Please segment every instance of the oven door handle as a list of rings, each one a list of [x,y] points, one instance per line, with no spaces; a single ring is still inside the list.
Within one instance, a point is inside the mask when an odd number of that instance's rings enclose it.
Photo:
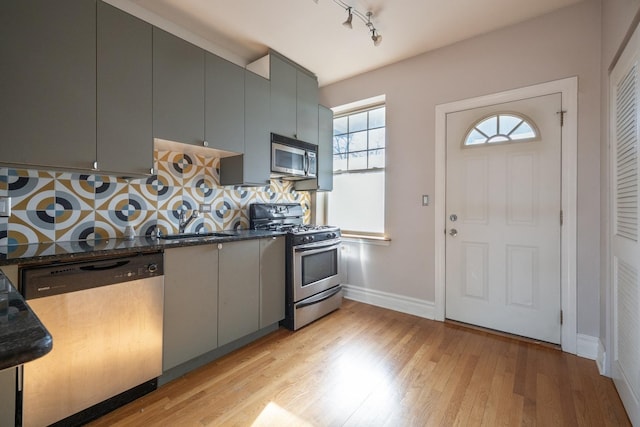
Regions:
[[[294,252],[299,253],[306,252],[307,254],[312,253],[320,252],[329,250],[338,249],[340,246],[341,242],[332,241],[330,244],[319,244],[310,244],[302,246],[294,247]]]
[[[342,286],[339,285],[334,288],[321,293],[314,296],[306,299],[302,302],[296,304],[295,308],[300,309],[312,305],[316,304],[332,297],[342,290]]]

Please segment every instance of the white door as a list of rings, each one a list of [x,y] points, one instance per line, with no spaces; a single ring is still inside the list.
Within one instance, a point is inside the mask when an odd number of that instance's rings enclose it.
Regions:
[[[450,319],[548,342],[559,344],[561,336],[561,251],[561,126],[560,122],[561,94],[557,93],[518,101],[447,114],[446,215],[446,287],[445,316]]]
[[[638,211],[639,187],[638,160],[640,121],[640,41],[637,29],[611,74],[610,83],[610,120],[611,174],[610,178],[612,198],[611,203],[611,218],[613,227],[611,231],[613,330],[612,375],[617,389],[633,425],[640,426],[640,287],[639,282],[640,260],[640,245],[638,241]]]

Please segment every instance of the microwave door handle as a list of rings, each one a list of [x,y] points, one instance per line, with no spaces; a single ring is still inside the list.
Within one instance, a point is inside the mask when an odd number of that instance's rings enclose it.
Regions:
[[[307,176],[308,176],[309,166],[309,160],[308,153],[306,150],[304,153],[304,175]]]

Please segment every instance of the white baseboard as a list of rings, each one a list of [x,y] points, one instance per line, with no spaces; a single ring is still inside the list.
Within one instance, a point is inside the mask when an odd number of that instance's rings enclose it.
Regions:
[[[599,338],[582,334],[577,334],[577,342],[576,355],[585,358],[593,360],[597,360],[599,353],[599,347],[600,343]]]
[[[418,299],[376,290],[369,289],[353,285],[343,284],[345,298],[392,310],[409,314],[433,320],[435,317],[435,311],[433,302]]]
[[[609,376],[607,371],[607,367],[606,352],[604,345],[601,340],[598,340],[598,355],[596,361],[600,375]]]
[[[384,308],[417,316],[433,320],[435,319],[435,304],[432,302],[376,290],[369,289],[358,286],[343,284],[344,294],[344,298],[373,305]],[[576,355],[596,361],[600,373],[604,375],[606,359],[606,354],[603,346],[598,337],[581,334],[577,334],[577,348]]]

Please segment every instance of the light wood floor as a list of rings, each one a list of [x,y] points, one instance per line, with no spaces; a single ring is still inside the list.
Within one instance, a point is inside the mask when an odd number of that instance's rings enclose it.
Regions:
[[[611,380],[598,374],[595,362],[540,346],[345,300],[340,310],[295,333],[281,329],[250,345],[162,387],[156,391],[94,422],[91,426],[146,426],[155,425],[178,426],[421,426],[430,425],[493,426],[500,425],[555,426],[624,426],[630,424]]]

